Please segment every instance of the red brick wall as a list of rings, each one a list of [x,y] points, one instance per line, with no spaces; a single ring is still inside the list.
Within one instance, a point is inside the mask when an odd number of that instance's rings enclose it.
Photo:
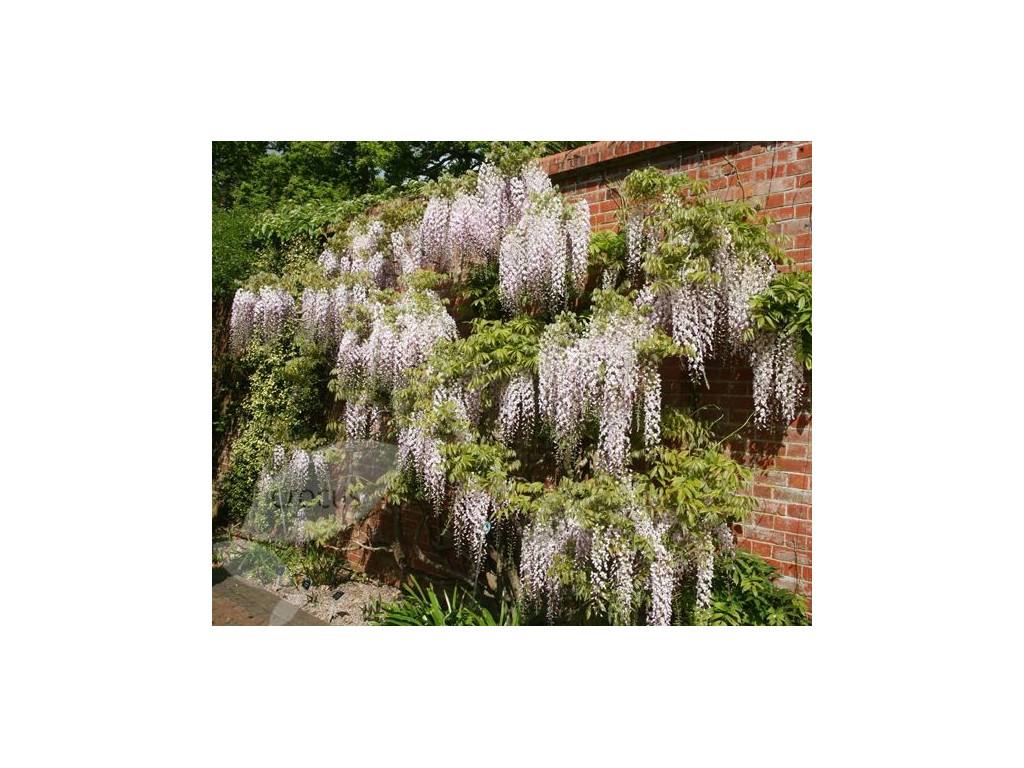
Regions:
[[[618,228],[621,200],[615,189],[627,174],[638,168],[653,166],[707,181],[710,193],[726,201],[744,198],[774,219],[773,229],[786,237],[785,250],[801,270],[811,270],[811,141],[751,141],[743,142],[599,142],[543,159],[543,165],[563,193],[573,198],[582,197],[589,202],[594,229]],[[760,434],[750,427],[753,405],[750,369],[721,366],[708,366],[709,387],[694,390],[677,360],[663,367],[663,403],[706,406],[718,421],[716,431],[728,440],[731,453],[755,469],[754,495],[758,500],[758,511],[739,528],[740,545],[766,558],[784,575],[779,584],[807,596],[809,605],[812,597],[811,528],[811,461],[810,374],[805,412],[779,434]]]

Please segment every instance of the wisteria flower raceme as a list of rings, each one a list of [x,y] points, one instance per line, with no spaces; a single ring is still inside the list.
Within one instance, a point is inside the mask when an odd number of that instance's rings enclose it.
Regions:
[[[796,358],[794,337],[780,337],[773,334],[758,334],[751,346],[750,363],[753,370],[753,390],[755,405],[755,423],[764,429],[772,424],[788,424],[794,419],[804,389],[803,372],[802,366]]]
[[[283,329],[285,322],[295,314],[295,302],[290,294],[280,289],[268,286],[262,286],[258,294],[242,289],[236,292],[233,304],[230,328],[230,345],[232,350],[237,352],[245,348],[253,337],[263,341],[267,341],[279,335]]]
[[[473,564],[473,573],[478,573],[482,565],[485,547],[489,511],[495,507],[495,501],[486,491],[478,489],[460,488],[452,506],[455,540],[460,553],[469,558]]]
[[[541,414],[554,431],[570,456],[578,446],[581,424],[589,415],[596,415],[599,423],[599,441],[594,459],[596,468],[615,474],[625,472],[629,446],[629,435],[635,406],[643,402],[645,439],[651,446],[658,440],[660,413],[660,378],[656,368],[640,359],[637,346],[651,337],[653,330],[641,315],[634,313],[628,315],[614,314],[592,322],[583,335],[577,336],[556,324],[547,330],[541,340],[539,355],[539,401]]]
[[[502,394],[498,418],[498,438],[506,443],[511,442],[517,435],[531,431],[536,419],[536,400],[532,373],[526,372],[512,377],[506,385]]]
[[[432,349],[442,340],[453,340],[457,334],[456,324],[435,295],[428,291],[418,293],[407,292],[394,307],[373,306],[373,321],[367,336],[363,341],[351,330],[345,332],[339,342],[337,362],[341,379],[350,382],[361,381],[368,385],[391,389],[403,386],[411,369],[425,362]]]

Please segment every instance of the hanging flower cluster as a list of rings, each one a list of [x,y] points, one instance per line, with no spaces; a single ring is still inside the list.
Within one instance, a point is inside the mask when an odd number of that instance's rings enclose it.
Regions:
[[[384,286],[386,274],[385,270],[387,255],[381,246],[386,241],[384,224],[378,220],[372,220],[367,223],[357,221],[350,225],[347,234],[350,239],[349,245],[342,254],[337,255],[330,249],[326,249],[318,259],[325,276],[368,274],[377,285]]]
[[[274,535],[287,538],[301,544],[306,541],[306,511],[302,504],[304,497],[303,492],[316,488],[319,493],[329,493],[332,485],[328,460],[322,451],[309,451],[299,448],[288,450],[278,444],[273,448],[271,461],[260,474],[258,484],[259,494],[272,500],[272,513],[271,525],[281,525]],[[264,518],[259,513],[245,521],[250,533],[260,533],[260,527]]]
[[[767,289],[775,272],[774,265],[767,254],[756,256],[741,253],[734,247],[728,230],[719,235],[719,246],[712,252],[707,269],[693,265],[684,266],[677,274],[675,284],[658,292],[653,301],[654,316],[678,344],[691,350],[687,358],[689,375],[695,385],[707,384],[705,365],[717,348],[727,354],[734,354],[745,349],[744,334],[751,324],[751,298]],[[676,245],[686,247],[690,238],[676,233]]]
[[[409,275],[422,267],[423,262],[422,236],[420,227],[407,226],[401,230],[391,232],[392,257],[404,275]]]
[[[763,429],[774,423],[789,424],[795,416],[804,389],[803,366],[797,361],[794,337],[763,334],[757,334],[751,346],[750,360],[753,371],[753,391],[755,406],[755,423]]]
[[[501,398],[498,419],[498,438],[506,444],[512,441],[517,435],[531,431],[536,419],[536,401],[533,377],[530,372],[522,372],[512,377],[505,386]]]
[[[496,503],[493,497],[485,490],[462,487],[457,491],[452,507],[452,514],[454,525],[454,535],[457,551],[473,563],[473,574],[478,573],[482,565],[485,547],[489,511],[496,509]]]
[[[295,302],[291,295],[283,290],[263,285],[258,294],[242,289],[237,291],[233,301],[230,325],[230,346],[233,352],[237,352],[245,348],[253,337],[266,341],[280,334],[286,320],[293,316],[295,311]]]
[[[564,553],[570,544],[579,545],[586,535],[575,518],[566,517],[546,522],[534,521],[523,530],[520,565],[520,577],[523,585],[524,601],[528,604],[535,603],[543,599],[547,606],[549,622],[557,616],[561,595],[564,585],[553,569],[556,555]],[[574,550],[582,551],[583,546],[573,546]]]
[[[660,414],[660,376],[654,364],[641,359],[637,348],[652,336],[653,330],[649,322],[637,312],[608,314],[593,321],[581,336],[558,322],[548,327],[541,339],[539,355],[539,409],[542,416],[557,434],[562,451],[573,456],[579,444],[582,423],[589,416],[596,415],[599,423],[599,439],[594,461],[597,469],[620,475],[626,470],[629,447],[629,436],[634,409],[642,405],[645,439],[650,446],[658,441]]]
[[[421,244],[425,259],[445,271],[495,255],[500,255],[499,291],[503,308],[512,313],[522,301],[531,300],[543,306],[563,306],[569,285],[582,286],[586,274],[590,229],[589,205],[582,200],[568,207],[552,187],[550,180],[537,163],[526,164],[518,176],[504,176],[491,164],[484,164],[478,173],[475,191],[448,197],[433,197],[428,203],[421,225]]]
[[[442,440],[432,434],[432,430],[420,423],[412,423],[399,431],[398,437],[399,453],[399,463],[412,469],[423,484],[427,496],[436,511],[440,511],[443,505],[446,486],[446,478],[443,458],[441,452]]]
[[[578,583],[565,569],[584,574],[590,587],[590,599],[599,601],[612,621],[630,623],[639,598],[648,605],[647,622],[652,625],[669,625],[673,616],[673,597],[683,579],[692,580],[696,588],[696,609],[709,608],[716,556],[731,557],[734,550],[731,530],[725,525],[686,527],[675,516],[659,511],[659,501],[639,492],[629,479],[616,481],[614,488],[602,483],[591,485],[589,480],[573,488],[555,490],[546,515],[533,519],[523,532],[520,574],[526,602],[547,601],[549,621],[557,617],[560,601],[566,596],[569,585]],[[609,506],[613,509],[619,510],[608,517]],[[559,568],[557,557],[564,558]]]
[[[303,328],[313,340],[326,346],[330,349],[335,349],[344,333],[344,323],[351,309],[356,306],[369,306],[368,294],[365,287],[357,283],[351,286],[343,284],[329,290],[316,290],[306,287],[301,298],[301,319]]]
[[[371,305],[373,320],[367,337],[362,341],[354,331],[348,330],[342,334],[339,344],[337,362],[342,381],[353,385],[376,386],[392,390],[403,386],[411,369],[423,363],[435,345],[442,340],[454,340],[457,335],[456,323],[433,292],[411,292],[404,293],[396,305],[389,307],[378,304]]]
[[[478,171],[475,192],[458,194],[453,197],[434,197],[429,200],[421,225],[421,242],[425,259],[442,270],[448,271],[466,261],[475,260],[498,251],[503,232],[520,218],[531,193],[540,194],[551,189],[550,181],[537,164],[527,165],[518,176],[503,176],[493,165],[486,163]]]
[[[353,397],[347,400],[345,404],[345,434],[348,440],[357,440],[367,439],[376,440],[380,438],[383,432],[384,418],[384,409],[377,403],[368,404],[363,398],[357,399]]]
[[[627,220],[626,228],[627,250],[627,273],[631,276],[636,276],[641,272],[643,254],[654,249],[656,242],[655,234],[652,227],[648,226],[641,215],[630,215]]]
[[[499,267],[499,294],[503,308],[511,314],[524,302],[530,301],[543,306],[557,308],[564,307],[569,286],[582,287],[586,277],[590,229],[589,205],[583,199],[567,208],[559,194],[551,192],[530,199],[518,223],[502,238]]]
[[[672,596],[675,586],[674,576],[676,569],[673,554],[665,544],[664,535],[669,526],[667,521],[654,522],[649,517],[636,515],[637,532],[650,544],[654,552],[654,559],[650,566],[649,586],[651,601],[651,609],[648,615],[648,625],[667,625],[671,622],[672,608]]]
[[[614,613],[618,613],[619,617],[625,619],[629,616],[632,608],[634,587],[633,580],[635,553],[621,532],[613,528],[600,528],[592,531],[589,549],[590,571],[590,580],[593,591],[598,594],[604,594],[611,590],[614,597]]]

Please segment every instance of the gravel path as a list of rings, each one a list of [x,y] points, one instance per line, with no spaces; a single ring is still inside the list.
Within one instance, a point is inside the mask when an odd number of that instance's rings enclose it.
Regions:
[[[400,589],[363,577],[335,585],[311,585],[309,589],[292,583],[286,574],[278,583],[263,583],[249,578],[237,568],[218,564],[213,569],[213,625],[321,624],[335,626],[349,626],[364,625],[364,608],[377,601],[395,601],[401,593]]]

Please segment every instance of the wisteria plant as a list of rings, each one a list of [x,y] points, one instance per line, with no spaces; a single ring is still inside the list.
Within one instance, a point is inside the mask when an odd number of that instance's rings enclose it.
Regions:
[[[749,366],[753,371],[756,424],[762,428],[791,421],[801,404],[804,370],[810,368],[810,280],[777,272],[784,258],[765,224],[749,206],[712,200],[699,182],[647,168],[626,177],[620,234],[591,233],[588,204],[562,196],[536,162],[503,156],[458,179],[443,178],[411,198],[337,225],[321,251],[274,282],[262,275],[236,293],[230,341],[237,355],[266,356],[266,349],[292,350],[293,360],[318,361],[331,371],[330,389],[341,403],[342,417],[292,439],[378,440],[397,444],[397,469],[389,478],[388,505],[422,503],[461,556],[463,582],[476,588],[486,583],[495,598],[551,621],[660,624],[713,621],[714,574],[735,557],[732,528],[752,509],[749,472],[729,456],[702,413],[663,408],[661,370],[667,359],[680,359],[694,385],[703,387],[711,360]],[[311,453],[291,452],[288,462],[318,471]],[[299,518],[266,524],[292,527],[301,538],[304,522]]]

